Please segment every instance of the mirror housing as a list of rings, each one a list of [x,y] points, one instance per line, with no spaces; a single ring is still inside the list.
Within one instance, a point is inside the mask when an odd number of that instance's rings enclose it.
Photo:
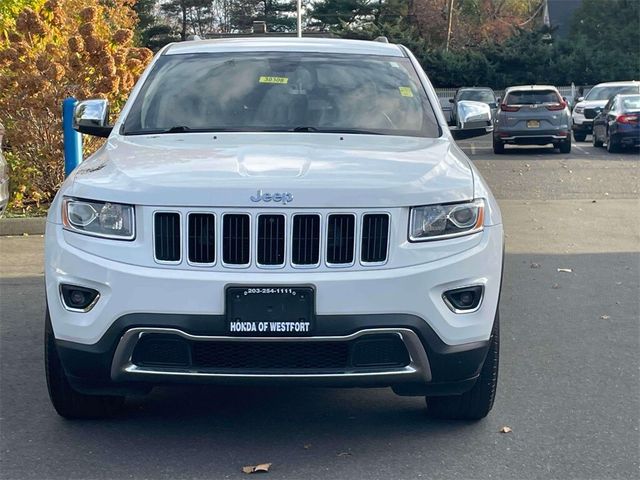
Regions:
[[[584,96],[579,96],[578,98],[577,96],[576,103],[581,102],[584,100]]]
[[[74,108],[73,119],[73,129],[81,133],[105,138],[109,136],[114,126],[108,124],[109,116],[109,108],[108,101],[104,99],[92,99],[78,102]]]
[[[493,132],[493,120],[490,106],[486,103],[464,100],[457,103],[457,117],[456,126],[450,129],[453,136],[456,140],[471,138],[481,136]]]

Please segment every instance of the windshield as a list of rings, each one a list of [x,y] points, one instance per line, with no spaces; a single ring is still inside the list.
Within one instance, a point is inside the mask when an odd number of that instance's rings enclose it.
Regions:
[[[134,102],[123,126],[123,134],[137,134],[196,131],[280,131],[366,133],[431,137],[438,137],[440,133],[435,115],[412,65],[406,58],[359,55],[337,55],[279,52],[275,53],[240,53],[165,55],[158,60]]]
[[[538,104],[560,103],[561,100],[557,92],[552,90],[528,90],[526,91],[513,91],[508,94],[505,103],[508,105],[540,105]]]
[[[595,87],[589,91],[584,100],[596,101],[601,100],[608,100],[612,97],[617,94],[627,94],[640,93],[640,86],[636,85],[629,85],[627,86],[609,86]]]
[[[633,95],[635,96],[622,97],[622,111],[631,111],[640,110],[640,95]]]
[[[459,91],[458,100],[468,100],[481,102],[488,103],[495,103],[495,98],[493,93],[487,90],[464,90],[460,92]]]

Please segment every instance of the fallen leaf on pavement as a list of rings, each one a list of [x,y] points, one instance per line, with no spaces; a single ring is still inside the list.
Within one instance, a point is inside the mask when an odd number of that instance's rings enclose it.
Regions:
[[[353,455],[349,452],[341,452],[336,456],[342,457],[346,456],[350,456]]]
[[[264,464],[260,464],[253,466],[246,466],[242,467],[243,474],[244,473],[248,474],[259,473],[264,473],[268,472],[272,464],[273,463],[262,463]]]
[[[512,428],[508,426],[504,426],[498,431],[501,433],[510,433],[512,432]]]
[[[538,263],[531,263],[530,266],[530,268],[535,269],[540,268],[541,265]]]
[[[560,272],[568,273],[572,273],[572,269],[568,268],[557,268],[557,271]]]
[[[553,284],[552,288],[555,289],[559,289],[560,287],[560,285],[556,283],[557,284]]]
[[[310,444],[306,444],[302,447],[305,449],[310,449],[312,445]]]
[[[602,315],[601,314],[600,319],[606,320],[610,319],[610,316],[608,315]]]

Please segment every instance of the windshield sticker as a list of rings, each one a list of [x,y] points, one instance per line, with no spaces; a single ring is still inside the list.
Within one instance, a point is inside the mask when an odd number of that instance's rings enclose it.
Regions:
[[[400,94],[404,97],[412,97],[414,96],[412,91],[410,87],[404,86],[400,86],[402,87],[399,87]]]
[[[270,84],[287,84],[289,79],[286,77],[263,76],[260,76],[259,79],[259,83]]]

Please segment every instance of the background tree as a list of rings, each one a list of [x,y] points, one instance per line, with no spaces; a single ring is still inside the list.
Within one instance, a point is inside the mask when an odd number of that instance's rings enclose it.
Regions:
[[[8,146],[5,152],[11,170],[12,204],[15,208],[30,208],[42,201],[47,202],[51,200],[63,178],[61,107],[62,100],[70,95],[80,99],[96,97],[109,98],[115,113],[119,111],[135,81],[151,58],[151,51],[133,46],[133,28],[136,22],[136,16],[130,0],[49,0],[44,3],[23,8],[0,40],[0,120],[6,128],[5,139]],[[97,146],[96,141],[87,141],[87,151]]]

